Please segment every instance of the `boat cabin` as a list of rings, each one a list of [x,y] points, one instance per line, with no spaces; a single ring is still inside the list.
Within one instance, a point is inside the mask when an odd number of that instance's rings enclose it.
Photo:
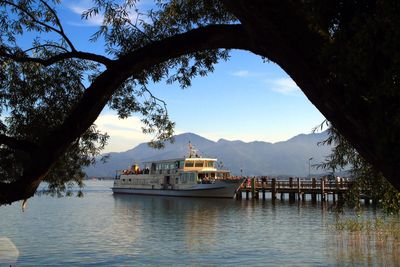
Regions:
[[[216,180],[221,179],[228,179],[230,175],[228,170],[217,170],[217,159],[213,158],[181,158],[177,159],[163,160],[145,163],[143,169],[139,169],[139,165],[135,164],[128,170],[118,171],[116,179],[121,179],[122,183],[145,184],[153,185],[152,188],[158,184],[163,187],[193,184],[206,183],[212,183]]]

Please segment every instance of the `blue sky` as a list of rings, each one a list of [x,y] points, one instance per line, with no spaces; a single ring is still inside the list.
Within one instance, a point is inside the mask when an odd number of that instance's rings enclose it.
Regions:
[[[196,78],[192,81],[192,87],[183,90],[177,84],[169,85],[165,83],[150,85],[153,94],[166,102],[171,119],[176,122],[176,133],[192,132],[215,141],[221,138],[232,140],[277,142],[286,140],[300,133],[310,133],[313,128],[322,122],[324,118],[320,113],[308,100],[297,86],[281,68],[273,63],[264,63],[260,57],[245,51],[234,50],[231,54],[231,59],[226,62],[221,62],[215,66],[215,71],[206,77]],[[110,136],[109,144],[104,152],[117,151],[125,151],[143,142],[151,140],[152,136],[142,134],[140,120],[135,116],[125,120],[118,119],[115,113],[106,108],[96,122],[100,129],[107,132]],[[87,0],[81,1],[63,1],[63,8],[59,10],[66,32],[80,50],[98,53],[102,52],[101,42],[96,44],[87,41],[90,35],[97,30],[101,17],[93,18],[88,21],[81,21],[80,16],[81,12],[91,6],[91,2]],[[147,8],[151,5],[151,1],[142,1],[138,7]]]

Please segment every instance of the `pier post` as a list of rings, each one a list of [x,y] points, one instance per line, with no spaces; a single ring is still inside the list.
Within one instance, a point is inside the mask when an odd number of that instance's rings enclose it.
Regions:
[[[338,193],[338,202],[341,206],[343,204],[344,200],[343,193],[339,192],[341,193]]]
[[[242,199],[242,190],[240,187],[238,190],[237,188],[236,195],[236,200],[238,200]]]
[[[315,191],[316,189],[316,178],[312,178],[312,190],[313,188],[311,195],[311,199],[312,203],[316,203],[317,201],[317,195]]]
[[[289,189],[290,187],[289,194],[289,202],[291,203],[295,202],[295,193],[293,191],[293,179],[291,176],[289,179]]]
[[[335,189],[333,195],[333,201],[335,204],[336,200],[336,196],[334,195],[338,194],[339,196],[339,189],[341,188],[341,184],[340,184],[338,179],[335,179]]]
[[[258,199],[258,193],[257,195],[255,184],[256,178],[252,177],[254,178],[251,178],[251,195],[252,199]]]
[[[293,192],[289,193],[289,203],[294,203],[295,201],[295,193],[291,193]]]
[[[325,193],[325,181],[322,177],[321,179],[321,201],[324,202],[325,202],[326,198]]]
[[[267,177],[265,177],[263,176],[261,180],[262,181],[261,186],[262,184],[262,199],[265,200],[265,189],[267,186]]]
[[[300,178],[297,178],[297,187],[298,201],[300,201],[301,197],[301,183]]]
[[[272,188],[271,190],[272,196],[272,200],[275,200],[276,198],[276,192],[277,194],[276,187],[276,178],[273,178],[272,181],[272,185],[271,183]]]

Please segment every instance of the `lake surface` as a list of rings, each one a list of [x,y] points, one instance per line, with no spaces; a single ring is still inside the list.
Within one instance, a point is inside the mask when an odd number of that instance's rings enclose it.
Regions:
[[[346,236],[334,230],[332,225],[335,221],[335,213],[320,204],[313,205],[309,202],[290,204],[286,201],[277,201],[274,205],[270,200],[262,201],[223,199],[204,199],[151,196],[113,195],[110,189],[112,181],[88,181],[84,197],[54,198],[47,196],[36,196],[28,201],[28,206],[25,212],[21,212],[21,203],[0,207],[0,266],[104,266],[304,266],[400,266],[399,246],[387,246],[375,238],[366,241],[360,236]],[[364,216],[375,216],[374,211],[366,211]]]

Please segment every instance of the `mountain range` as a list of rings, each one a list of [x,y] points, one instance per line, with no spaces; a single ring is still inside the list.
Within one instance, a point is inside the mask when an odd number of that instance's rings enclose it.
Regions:
[[[224,169],[230,170],[232,175],[238,175],[257,176],[261,175],[276,176],[292,176],[305,177],[309,175],[309,163],[311,166],[311,174],[320,174],[324,172],[313,167],[312,165],[322,162],[331,152],[332,147],[325,145],[318,145],[318,142],[325,140],[328,136],[326,132],[321,133],[301,134],[296,136],[286,141],[273,143],[258,141],[251,142],[235,141],[229,141],[222,138],[216,142],[192,133],[186,133],[174,136],[175,142],[166,144],[164,149],[159,150],[149,147],[147,143],[143,143],[131,149],[124,152],[119,152],[109,153],[110,157],[106,163],[97,163],[89,167],[85,170],[88,177],[111,177],[115,175],[115,170],[126,169],[134,163],[139,163],[163,159],[173,159],[187,156],[189,152],[188,147],[190,141],[201,157],[207,157],[218,158],[218,162],[220,162]]]

